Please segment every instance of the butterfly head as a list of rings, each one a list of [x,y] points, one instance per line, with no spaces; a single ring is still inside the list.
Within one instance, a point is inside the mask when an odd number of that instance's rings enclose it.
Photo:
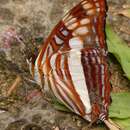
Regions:
[[[35,64],[37,63],[35,63],[41,48],[43,41],[43,37],[37,37],[31,41],[34,41],[30,43],[32,44],[28,44],[28,46],[25,51],[27,51],[24,53],[28,55],[26,55],[26,60],[29,67],[30,72],[33,78],[34,76],[34,72]]]
[[[29,52],[28,53],[27,59],[26,60],[29,67],[30,72],[33,77],[34,75],[35,61],[36,61],[39,51],[40,50],[36,47],[34,48]]]

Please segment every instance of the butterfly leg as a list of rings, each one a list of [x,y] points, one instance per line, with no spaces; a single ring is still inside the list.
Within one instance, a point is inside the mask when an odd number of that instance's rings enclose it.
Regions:
[[[90,129],[92,126],[97,120],[97,118],[96,118],[91,122],[90,122],[87,128],[87,130],[91,130]]]

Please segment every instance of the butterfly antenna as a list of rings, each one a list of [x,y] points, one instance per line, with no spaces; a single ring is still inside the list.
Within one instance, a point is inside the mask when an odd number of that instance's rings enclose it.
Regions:
[[[109,129],[110,130],[122,130],[120,126],[115,123],[110,119],[106,120],[104,120],[104,122]]]

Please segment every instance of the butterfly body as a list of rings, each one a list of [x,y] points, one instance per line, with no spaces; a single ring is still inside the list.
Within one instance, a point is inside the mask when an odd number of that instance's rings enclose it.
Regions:
[[[34,78],[40,86],[43,86],[45,80],[50,85],[50,89],[58,100],[61,102],[73,112],[81,116],[90,122],[94,122],[98,120],[103,120],[107,125],[108,121],[108,108],[110,104],[110,87],[108,70],[107,57],[107,51],[106,47],[104,30],[106,13],[106,9],[105,0],[83,0],[76,6],[70,10],[56,26],[51,33],[47,39],[44,43],[35,61],[31,65],[32,74]],[[113,128],[111,124],[109,125],[114,130],[119,130],[117,129]]]

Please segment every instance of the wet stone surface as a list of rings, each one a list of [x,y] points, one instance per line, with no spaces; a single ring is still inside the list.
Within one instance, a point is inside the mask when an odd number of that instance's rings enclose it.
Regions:
[[[0,23],[7,24],[11,24],[12,23],[14,19],[14,14],[11,12],[12,11],[6,8],[0,8],[0,20],[1,18]]]
[[[11,0],[0,0],[1,5],[6,4]]]

